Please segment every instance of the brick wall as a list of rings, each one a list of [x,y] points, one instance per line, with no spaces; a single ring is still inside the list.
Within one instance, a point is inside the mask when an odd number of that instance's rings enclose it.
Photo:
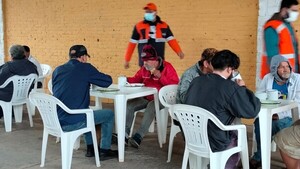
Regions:
[[[137,50],[135,50],[131,63],[131,68],[126,70],[123,67],[124,55],[134,24],[143,18],[143,12],[142,7],[149,1],[141,0],[129,0],[125,1],[115,0],[16,0],[3,0],[5,36],[5,53],[8,57],[7,51],[10,45],[15,43],[22,44],[26,44],[31,47],[32,54],[37,57],[40,62],[49,64],[54,68],[68,60],[68,51],[70,46],[74,44],[83,44],[87,46],[89,52],[92,56],[90,60],[98,69],[106,73],[111,74],[115,82],[117,82],[117,75],[123,75],[132,76],[137,71]],[[172,63],[180,75],[186,69],[198,60],[203,49],[210,47],[214,47],[218,49],[229,49],[236,53],[240,56],[242,62],[240,70],[243,78],[246,82],[247,86],[255,90],[257,34],[258,0],[217,0],[213,1],[199,0],[177,0],[169,1],[157,0],[153,2],[158,5],[158,15],[169,24],[175,36],[179,42],[186,56],[184,60],[179,59],[169,46],[166,46],[166,59]]]

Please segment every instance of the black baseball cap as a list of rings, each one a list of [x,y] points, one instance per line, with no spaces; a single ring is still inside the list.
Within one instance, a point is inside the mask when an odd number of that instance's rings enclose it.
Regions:
[[[69,51],[69,56],[72,57],[80,57],[84,55],[87,55],[89,58],[90,56],[87,52],[87,50],[85,46],[83,45],[75,45],[71,47]]]

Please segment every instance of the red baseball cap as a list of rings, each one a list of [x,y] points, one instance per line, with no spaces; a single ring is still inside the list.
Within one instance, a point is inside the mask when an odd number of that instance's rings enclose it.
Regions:
[[[149,3],[142,9],[147,10],[157,11],[157,6],[153,3]]]
[[[148,44],[144,46],[142,50],[141,57],[143,61],[154,60],[158,60],[159,56],[158,56],[156,51],[154,47],[150,45],[148,45]]]

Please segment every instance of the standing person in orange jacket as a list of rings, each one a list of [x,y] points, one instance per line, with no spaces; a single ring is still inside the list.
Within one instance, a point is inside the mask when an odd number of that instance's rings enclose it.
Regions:
[[[262,60],[260,76],[261,80],[269,71],[270,73],[269,66],[272,57],[278,55],[283,56],[288,59],[294,71],[295,72],[299,72],[299,63],[298,48],[298,44],[295,32],[293,27],[291,23],[297,20],[299,14],[298,9],[298,0],[282,0],[279,12],[274,14],[266,23],[264,26],[264,36],[265,50],[262,57]]]
[[[180,58],[180,59],[184,58],[184,54],[181,49],[178,43],[174,37],[172,32],[170,28],[167,23],[161,20],[159,16],[157,16],[157,6],[153,3],[148,3],[143,9],[145,10],[144,19],[135,25],[125,56],[125,62],[124,66],[126,69],[129,68],[129,62],[131,59],[132,54],[137,44],[138,44],[138,48],[139,66],[144,66],[140,55],[142,51],[144,45],[151,44],[156,50],[158,55],[164,60],[165,44],[166,40],[170,46],[176,53]]]

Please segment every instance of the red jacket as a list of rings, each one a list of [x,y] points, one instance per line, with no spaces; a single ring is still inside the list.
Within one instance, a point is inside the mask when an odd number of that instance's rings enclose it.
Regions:
[[[179,82],[179,78],[176,71],[172,65],[168,62],[164,61],[162,61],[162,65],[157,69],[161,71],[161,77],[159,78],[154,77],[149,70],[147,70],[143,65],[140,69],[133,77],[128,77],[127,80],[130,83],[145,83],[143,84],[147,87],[153,87],[157,89],[158,91],[164,86],[172,84],[178,84]],[[150,96],[146,96],[146,99],[149,100],[153,100],[155,96],[151,95]]]

